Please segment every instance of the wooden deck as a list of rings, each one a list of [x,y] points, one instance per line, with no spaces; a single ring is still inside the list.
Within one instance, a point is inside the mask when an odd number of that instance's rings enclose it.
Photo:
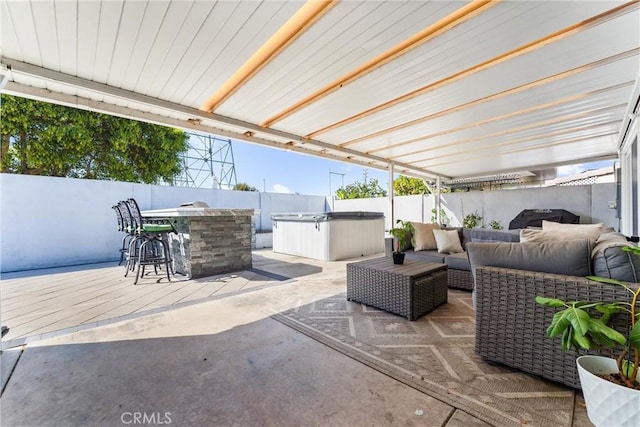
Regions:
[[[133,276],[124,277],[124,268],[114,263],[96,264],[3,274],[0,283],[0,304],[2,325],[11,328],[2,340],[5,348],[48,337],[187,305],[285,283],[293,277],[311,273],[316,267],[302,263],[285,260],[269,251],[255,251],[253,257],[253,268],[235,273],[190,280],[178,275],[174,276],[170,282],[161,274],[152,273],[139,280],[138,285],[133,285]]]

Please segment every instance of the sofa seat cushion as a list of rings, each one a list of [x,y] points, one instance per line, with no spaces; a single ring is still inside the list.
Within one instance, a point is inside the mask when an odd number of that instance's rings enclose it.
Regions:
[[[577,240],[521,243],[468,243],[467,248],[472,274],[477,266],[488,266],[499,267],[583,277],[591,274],[591,245],[589,239],[581,239]]]
[[[636,256],[629,252],[623,251],[622,248],[626,246],[632,246],[621,233],[603,233],[596,243],[592,251],[593,269],[593,274],[602,277],[620,280],[628,282],[636,283],[640,281],[640,257]]]
[[[464,252],[448,255],[447,255],[445,259],[445,263],[448,267],[450,269],[470,271],[470,265],[467,253]]]

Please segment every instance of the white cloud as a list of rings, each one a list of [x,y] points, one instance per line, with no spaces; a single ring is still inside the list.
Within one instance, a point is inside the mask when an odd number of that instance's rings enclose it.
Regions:
[[[575,164],[577,165],[572,165],[562,166],[557,168],[557,176],[560,177],[568,176],[580,173],[584,171],[585,169],[585,165],[583,164]]]
[[[283,185],[279,184],[274,184],[272,187],[273,192],[278,193],[292,193],[292,191],[287,187]]]

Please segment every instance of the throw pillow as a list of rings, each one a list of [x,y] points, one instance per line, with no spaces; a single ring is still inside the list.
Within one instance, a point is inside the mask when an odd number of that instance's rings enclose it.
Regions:
[[[437,249],[437,247],[433,232],[435,230],[440,230],[440,225],[433,223],[426,223],[412,222],[414,230],[412,240],[414,251],[431,250]]]
[[[433,230],[433,234],[436,242],[438,253],[446,253],[450,254],[463,252],[463,250],[457,230]]]
[[[555,231],[570,232],[580,236],[594,240],[598,239],[602,231],[604,223],[588,224],[566,224],[542,220],[542,229],[545,231]]]

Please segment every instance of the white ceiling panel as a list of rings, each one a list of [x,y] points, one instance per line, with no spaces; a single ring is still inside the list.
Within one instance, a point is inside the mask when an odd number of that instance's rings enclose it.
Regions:
[[[402,161],[413,161],[425,157],[427,152],[431,155],[437,155],[442,153],[463,151],[470,146],[476,146],[483,141],[487,141],[487,145],[515,140],[532,135],[544,135],[562,130],[573,134],[585,126],[596,125],[600,123],[607,123],[611,126],[619,126],[618,118],[625,110],[627,104],[622,104],[616,107],[609,106],[591,111],[587,114],[582,112],[548,111],[537,112],[529,118],[519,117],[495,123],[484,125],[430,138],[421,139],[412,143],[375,151],[379,155]]]
[[[382,0],[373,2],[337,1],[307,24],[264,63],[255,67],[237,87],[225,94],[212,113],[198,110],[211,96],[226,87],[239,71],[307,3],[292,0],[238,1],[101,0],[83,1],[53,0],[1,1],[0,66],[5,92],[187,129],[214,133],[289,150],[386,169],[391,162],[397,170],[418,176],[469,177],[616,156],[619,141],[640,94],[640,3],[613,1],[502,1],[472,12],[478,3],[463,2]],[[400,51],[403,42],[443,19],[463,19],[384,61],[382,55]]]
[[[469,111],[469,120],[473,120],[479,108],[496,115],[517,109],[519,100],[535,99],[549,102],[569,96],[587,92],[617,84],[636,80],[639,63],[639,56],[635,55],[618,62],[595,68],[520,91],[513,91],[505,96],[499,93],[514,88],[492,79],[484,86],[482,81],[466,82],[433,91],[428,95],[387,109],[318,136],[326,141],[338,143],[345,142],[391,128],[394,126],[449,111],[453,112],[458,108]],[[415,134],[411,135],[406,129],[401,133],[392,132],[393,142],[400,142],[409,137],[415,137],[422,134],[422,126],[429,126],[429,123],[421,122],[412,127]],[[628,102],[628,93],[617,93],[618,99],[615,103]],[[486,98],[498,94],[493,98]]]
[[[210,57],[202,57],[198,63],[202,70],[202,74],[195,80],[195,84],[185,92],[185,86],[179,86],[183,96],[176,99],[181,103],[198,107],[204,103],[233,73],[245,63],[247,59],[267,41],[300,7],[300,3],[266,2],[241,2],[229,19],[220,29],[218,36],[221,40],[214,40],[218,51]]]
[[[121,87],[128,70],[135,48],[136,56],[140,56],[140,49],[136,49],[139,37],[144,37],[149,34],[143,31],[140,23],[143,20],[147,6],[145,3],[135,2],[128,2],[124,4],[122,12],[122,18],[119,23],[113,48],[113,56],[110,62],[109,67],[106,71],[107,77],[106,83],[117,87]]]
[[[152,81],[152,89],[148,91],[149,95],[168,100],[175,101],[186,93],[202,74],[206,72],[206,65],[201,65],[200,61],[216,57],[221,46],[229,40],[224,31],[224,25],[238,8],[238,4],[234,2],[217,2],[206,14],[206,19],[200,23],[198,19],[198,14],[189,13],[184,20],[180,29],[179,35],[175,40],[174,44],[169,44],[169,35],[173,35],[174,27],[170,26],[160,28],[168,28],[158,34],[158,39],[162,42],[153,46],[159,50],[155,56],[156,60],[148,64],[150,73],[157,72],[156,76]],[[203,12],[198,8],[199,2],[193,5],[194,12]],[[187,4],[175,3],[176,7],[186,8]],[[167,59],[168,65],[165,71],[163,57]],[[139,82],[142,87],[145,83]],[[170,11],[174,9],[172,4]],[[142,90],[136,87],[136,91]],[[204,12],[201,16],[205,16]]]
[[[78,28],[74,25],[67,25],[66,23],[74,20],[78,11],[78,6],[76,2],[61,0],[55,0],[55,15],[57,50],[59,62],[57,71],[73,75],[77,75],[77,32]]]
[[[124,15],[123,22],[127,22],[127,26],[120,31],[119,42],[128,43],[131,47],[122,48],[124,54],[116,59],[112,65],[110,73],[114,78],[112,86],[133,90],[136,86],[145,67],[162,67],[161,63],[149,64],[150,53],[157,39],[157,35],[162,24],[169,11],[169,1],[159,1],[144,4],[144,10],[140,11],[139,6]],[[139,16],[137,28],[129,26],[132,19],[128,17],[133,14]]]
[[[39,7],[31,9],[34,26],[38,35],[38,45],[42,66],[46,68],[56,68],[60,62],[58,43],[58,38],[56,20],[49,19],[51,15],[55,16],[56,11],[53,3],[46,3]]]
[[[276,127],[298,133],[308,133],[309,129],[316,130],[366,110],[368,105],[377,105],[462,71],[584,20],[589,15],[584,11],[578,16],[563,14],[554,17],[557,6],[547,11],[537,2],[517,3],[513,2],[500,7],[494,7],[465,23],[458,26],[377,70],[278,123]],[[563,65],[553,62],[558,55],[552,53],[547,58],[547,51],[557,44],[551,44],[521,58],[516,58],[465,79],[466,88],[457,91],[457,85],[447,85],[463,95],[476,88],[486,88],[480,83],[493,82],[506,85],[531,80],[522,72],[541,75],[545,71],[536,69],[541,57],[552,69],[563,70]],[[578,45],[583,56],[599,58],[597,52],[590,53],[582,51],[582,45]],[[516,61],[534,63],[535,67],[510,64]],[[622,28],[618,32],[629,31],[626,27],[608,23],[615,28]],[[596,11],[602,12],[602,4],[595,3]],[[502,75],[506,75],[512,82],[502,82]],[[499,34],[491,30],[497,27],[501,29]],[[517,69],[519,73],[513,73],[506,68]],[[322,111],[322,119],[313,119]],[[572,6],[566,2],[562,2],[564,8]],[[607,28],[600,32],[606,34]]]
[[[16,55],[23,61],[42,66],[42,53],[40,49],[33,16],[31,6],[28,2],[2,2],[2,47],[3,55]],[[9,31],[13,34],[4,34]]]
[[[430,150],[407,155],[391,156],[399,160],[424,166],[425,163],[469,155],[473,153],[480,154],[487,151],[496,149],[501,150],[506,147],[514,149],[532,148],[538,145],[550,142],[571,141],[591,135],[610,134],[617,132],[617,126],[614,120],[604,117],[598,120],[593,119],[578,121],[570,127],[563,125],[557,125],[552,128],[543,130],[537,129],[515,132],[505,135],[487,136],[483,138],[476,138],[457,141],[453,144],[447,146],[439,145]],[[608,151],[615,150],[615,146],[608,146]]]
[[[326,18],[293,42],[284,53],[269,63],[261,73],[226,102],[216,112],[227,114],[232,111],[242,110],[249,117],[255,116],[259,122],[265,121],[271,115],[288,107],[303,97],[311,94],[369,61],[460,7],[465,3],[438,2],[342,2],[327,12]],[[247,101],[255,97],[271,101],[258,105]]]
[[[97,40],[101,9],[101,2],[95,2],[78,2],[78,10],[76,19],[69,16],[66,25],[72,25],[78,27],[77,39],[75,42],[77,46],[76,60],[77,62],[77,75],[93,81],[93,72],[95,65]],[[25,62],[36,65],[42,65],[26,60]],[[116,23],[111,24],[116,26]]]
[[[549,146],[524,152],[507,153],[500,156],[491,155],[487,153],[469,155],[464,158],[448,159],[447,163],[434,161],[428,167],[435,172],[443,174],[454,166],[459,169],[458,177],[469,177],[485,175],[487,170],[499,170],[503,172],[519,171],[528,169],[530,162],[526,157],[533,154],[541,161],[541,165],[552,165],[583,162],[597,158],[614,158],[608,147],[613,143],[614,137],[605,135],[587,140],[568,143],[558,146]]]
[[[206,21],[215,6],[214,2],[198,2],[190,4],[186,7],[177,2],[172,2],[167,9],[148,56],[136,83],[128,89],[154,97],[159,97],[163,88],[180,66],[184,66],[182,61],[195,36]]]
[[[618,99],[621,103],[626,105],[625,99],[633,85],[633,80],[624,84],[610,88],[605,88],[593,94],[585,95],[580,86],[577,91],[569,92],[560,92],[553,99],[549,99],[548,90],[533,90],[518,97],[506,97],[492,103],[491,108],[481,104],[420,123],[420,124],[369,138],[345,146],[356,149],[365,149],[369,152],[375,152],[381,148],[402,145],[413,139],[432,138],[454,133],[462,137],[475,134],[484,126],[495,126],[495,129],[506,129],[510,126],[540,120],[545,117],[564,115],[587,111],[612,105],[612,100]],[[569,85],[563,85],[562,89],[567,89]]]
[[[9,56],[21,61],[25,61],[21,50],[21,45],[18,39],[17,31],[15,29],[8,2],[0,2],[0,40],[4,41],[0,45],[0,56]]]
[[[100,5],[98,26],[97,30],[96,43],[94,47],[95,53],[94,67],[91,80],[103,83],[107,82],[114,54],[117,36],[122,22],[125,3],[118,2],[102,1]]]

